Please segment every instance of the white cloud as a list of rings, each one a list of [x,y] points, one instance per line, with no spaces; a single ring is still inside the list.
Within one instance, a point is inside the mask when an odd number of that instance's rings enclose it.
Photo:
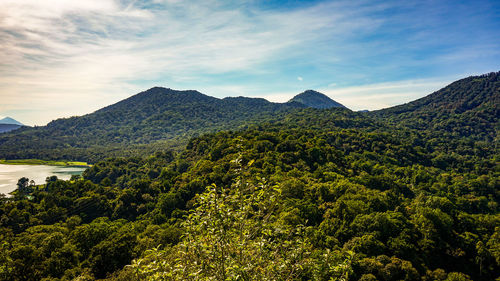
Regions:
[[[194,4],[180,1],[154,1],[163,7],[152,10],[137,5],[110,0],[95,0],[77,1],[55,0],[44,1],[32,0],[7,0],[0,3],[0,36],[4,39],[0,43],[0,97],[2,101],[0,112],[7,113],[18,112],[20,119],[29,120],[28,124],[43,124],[58,117],[87,113],[132,94],[142,89],[131,81],[138,80],[170,81],[174,87],[176,82],[197,81],[204,75],[220,74],[232,71],[245,71],[251,73],[265,73],[271,70],[261,65],[276,57],[285,58],[287,49],[290,57],[295,55],[289,48],[318,39],[326,33],[338,34],[373,25],[369,22],[350,24],[344,19],[350,14],[326,12],[326,3],[305,9],[282,12],[256,11],[227,8],[214,1],[205,1]],[[327,4],[336,7],[340,4]]]
[[[303,77],[299,76],[297,78],[298,81],[303,81]]]

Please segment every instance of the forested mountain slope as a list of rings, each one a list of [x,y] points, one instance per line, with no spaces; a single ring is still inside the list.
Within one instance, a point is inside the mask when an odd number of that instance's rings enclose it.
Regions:
[[[220,99],[204,95],[196,91],[180,91],[156,87],[127,99],[87,115],[51,121],[47,126],[31,128],[25,127],[12,132],[0,135],[0,158],[39,158],[49,160],[78,160],[92,162],[112,156],[129,156],[149,154],[162,150],[166,147],[180,149],[184,147],[190,137],[217,131],[242,129],[252,124],[280,121],[300,113],[304,107],[325,108],[329,107],[342,108],[344,107],[320,93],[310,90],[296,96],[286,104],[272,103],[262,99],[240,97]],[[412,130],[428,138],[434,138],[440,147],[451,147],[447,153],[471,139],[485,141],[482,150],[492,149],[491,142],[498,142],[499,117],[499,72],[467,78],[458,81],[428,96],[410,103],[378,111],[364,113],[373,125],[366,130],[384,130],[389,127],[399,128],[398,135]]]
[[[0,199],[0,280],[74,280],[264,280],[323,280],[494,280],[500,271],[500,185],[497,159],[494,154],[480,153],[482,146],[472,139],[456,147],[442,147],[431,137],[421,131],[379,126],[379,121],[365,114],[341,109],[307,109],[289,113],[282,119],[249,126],[245,130],[204,135],[190,140],[185,150],[177,154],[167,151],[141,158],[117,158],[99,162],[85,172],[82,178],[64,182],[51,177],[39,188],[22,186],[13,199]],[[437,158],[444,149],[460,156],[460,160]]]
[[[371,114],[384,119],[394,126],[425,130],[437,135],[442,134],[448,134],[452,136],[471,137],[491,141],[498,137],[500,110],[500,71],[478,76],[474,76],[459,80],[442,89],[415,101],[405,104],[373,112]]]
[[[110,156],[139,155],[151,153],[163,146],[175,147],[183,147],[189,138],[195,135],[223,130],[234,129],[271,118],[279,118],[280,114],[301,106],[297,103],[285,104],[272,103],[262,99],[242,98],[230,98],[220,99],[204,95],[196,91],[180,91],[156,87],[87,115],[56,120],[43,127],[25,128],[0,136],[0,158],[31,158],[81,160],[90,162]]]

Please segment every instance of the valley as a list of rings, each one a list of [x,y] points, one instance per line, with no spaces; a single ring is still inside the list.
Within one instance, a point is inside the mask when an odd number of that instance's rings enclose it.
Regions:
[[[180,91],[164,88],[153,88],[87,115],[55,120],[42,127],[24,127],[0,135],[0,159],[38,159],[58,161],[84,161],[93,164],[71,182],[52,177],[36,189],[22,188],[12,198],[0,197],[0,280],[174,280],[496,280],[500,271],[500,181],[498,136],[500,109],[500,71],[459,80],[421,99],[402,105],[371,112],[355,112],[315,91],[308,91],[283,104],[243,97],[218,99],[193,91]]]

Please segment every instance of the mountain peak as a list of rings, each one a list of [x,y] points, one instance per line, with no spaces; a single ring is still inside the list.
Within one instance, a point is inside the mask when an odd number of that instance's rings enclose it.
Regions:
[[[178,90],[166,87],[156,86],[144,91],[147,92],[153,92],[172,93],[197,93],[202,94],[196,90]]]
[[[319,92],[312,90],[307,90],[295,96],[287,102],[297,102],[313,108],[323,109],[330,108],[334,107],[345,108],[343,105],[333,100],[327,96]]]
[[[6,118],[0,119],[0,124],[7,124],[23,126],[23,124],[14,119],[9,117],[4,117]]]

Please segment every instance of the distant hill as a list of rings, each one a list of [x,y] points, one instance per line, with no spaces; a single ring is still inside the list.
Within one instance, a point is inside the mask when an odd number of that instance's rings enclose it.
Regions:
[[[13,124],[0,124],[0,133],[3,133],[18,129],[18,128],[22,127],[21,126]]]
[[[160,279],[181,280],[340,280],[453,280],[500,281],[500,188],[498,142],[490,142],[498,128],[498,73],[462,79],[427,97],[408,104],[374,112],[356,112],[343,108],[316,109],[295,101],[283,104],[242,97],[218,99],[197,92],[154,88],[85,116],[56,120],[44,127],[20,129],[0,135],[0,159],[6,155],[25,158],[94,159],[118,155],[135,157],[109,158],[95,163],[82,174],[82,178],[65,181],[49,176],[42,186],[32,187],[28,178],[21,178],[12,197],[0,196],[0,280],[153,280]],[[167,150],[172,143],[186,144],[177,154]],[[216,129],[226,131],[205,134]]]
[[[132,155],[143,155],[145,148],[148,152],[174,147],[183,147],[192,136],[223,130],[232,130],[252,124],[275,118],[281,114],[304,106],[295,103],[289,104],[272,103],[264,99],[242,97],[218,99],[193,90],[181,91],[165,88],[155,87],[92,113],[82,116],[54,120],[45,126],[30,128],[22,128],[11,133],[0,136],[0,158],[31,158],[81,160],[92,162],[109,156]]]
[[[370,113],[389,122],[394,126],[405,127],[420,130],[425,130],[439,134],[454,134],[452,135],[486,139],[491,141],[495,138],[500,127],[499,121],[500,111],[500,71],[488,74],[461,79],[427,96],[409,103],[381,110],[375,111]]]
[[[14,119],[9,117],[4,117],[6,118],[0,119],[0,124],[9,124],[23,126],[23,124]]]
[[[410,132],[420,134],[427,139],[439,139],[443,152],[451,141],[461,140],[452,145],[461,146],[470,139],[484,141],[484,147],[491,149],[490,142],[496,140],[500,128],[498,117],[500,115],[499,72],[478,76],[470,77],[457,81],[442,89],[428,96],[410,103],[382,110],[352,114],[345,107],[319,92],[308,90],[296,96],[286,103],[273,103],[264,99],[241,97],[232,97],[221,99],[205,95],[195,90],[181,91],[158,87],[153,88],[87,115],[55,120],[42,127],[23,127],[0,135],[0,158],[12,159],[25,158],[32,158],[94,162],[111,156],[140,156],[170,149],[182,149],[190,138],[204,134],[227,130],[238,130],[265,123],[286,123],[303,118],[304,114],[311,116],[322,114],[322,109],[329,108],[325,114],[339,110],[346,111],[343,115],[332,115],[332,120],[325,118],[314,126],[323,127],[329,123],[341,128],[362,128],[374,131],[390,130],[390,134],[404,134]]]
[[[319,92],[312,90],[307,90],[297,95],[290,100],[289,103],[296,102],[304,105],[308,107],[323,109],[335,107],[346,108],[343,105],[333,100],[327,96]]]
[[[23,124],[9,117],[4,117],[6,118],[0,119],[0,133],[3,133],[15,130],[23,126]]]

